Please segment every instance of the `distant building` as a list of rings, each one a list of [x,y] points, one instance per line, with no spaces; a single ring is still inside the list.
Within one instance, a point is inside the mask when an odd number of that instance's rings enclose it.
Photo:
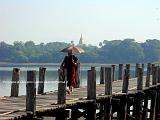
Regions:
[[[79,46],[80,45],[84,44],[84,39],[83,41],[82,32],[81,35],[79,42]]]

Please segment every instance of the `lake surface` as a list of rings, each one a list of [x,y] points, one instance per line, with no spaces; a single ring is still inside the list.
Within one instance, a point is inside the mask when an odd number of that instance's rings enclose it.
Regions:
[[[11,86],[12,75],[12,71],[14,67],[20,68],[20,82],[19,91],[19,95],[25,95],[26,93],[26,82],[25,82],[27,78],[27,71],[30,70],[36,70],[37,72],[36,76],[36,80],[37,82],[36,87],[38,87],[38,82],[39,78],[38,73],[39,67],[43,67],[42,66],[47,68],[46,71],[45,80],[44,91],[46,92],[53,91],[58,89],[58,72],[57,72],[59,68],[60,64],[14,64],[6,66],[1,64],[0,68],[0,96],[10,96]],[[83,86],[87,85],[87,69],[88,71],[91,67],[92,66],[96,66],[96,72],[97,70],[96,79],[97,83],[99,83],[100,79],[99,75],[100,67],[103,65],[104,67],[104,64],[96,64],[91,63],[89,64],[81,64],[80,73],[81,71],[80,78],[80,85]],[[116,74],[115,75],[117,80],[117,67],[116,72]],[[133,68],[131,73],[134,74],[133,70],[135,69]]]
[[[45,83],[44,87],[44,91],[46,92],[53,91],[58,89],[58,70],[60,65],[58,64],[46,65],[42,64],[38,65],[39,64],[32,65],[28,64],[15,64],[17,65],[1,66],[0,67],[0,96],[10,96],[11,86],[12,74],[13,68],[18,67],[16,68],[20,68],[20,79],[19,94],[21,95],[25,95],[26,93],[26,87],[27,71],[30,70],[36,70],[36,81],[38,82],[39,79],[38,70],[39,72],[39,67],[46,67]],[[86,85],[87,81],[87,70],[89,70],[92,65],[86,64],[88,65],[81,65],[81,67],[80,72],[81,70],[80,79],[80,85],[82,86]],[[96,64],[97,73],[99,72],[99,68]],[[97,82],[99,78],[99,74],[97,74]],[[38,87],[38,83],[36,85],[36,87]]]

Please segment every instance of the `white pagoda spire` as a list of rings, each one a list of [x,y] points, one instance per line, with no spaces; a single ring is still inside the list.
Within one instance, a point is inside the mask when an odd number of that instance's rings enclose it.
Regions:
[[[82,32],[81,35],[79,42],[80,45],[84,44],[84,39],[83,41]]]

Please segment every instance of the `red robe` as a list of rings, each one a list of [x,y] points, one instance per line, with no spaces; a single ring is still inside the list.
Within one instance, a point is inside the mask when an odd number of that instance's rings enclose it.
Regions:
[[[69,56],[65,56],[64,61],[64,68],[68,69],[67,70],[67,86],[71,86],[76,87],[78,82],[77,81],[77,80],[76,77],[77,79],[76,75],[77,65],[73,64],[76,63],[77,63],[78,60],[77,57],[73,56],[75,55],[71,55]],[[72,61],[73,59],[74,63]]]

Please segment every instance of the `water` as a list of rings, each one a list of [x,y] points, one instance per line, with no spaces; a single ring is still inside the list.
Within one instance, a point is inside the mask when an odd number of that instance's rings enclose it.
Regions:
[[[46,92],[53,91],[58,89],[58,72],[57,72],[59,68],[59,64],[44,64],[46,65],[38,64],[15,64],[17,65],[1,66],[0,67],[0,96],[10,96],[11,87],[12,73],[13,67],[17,67],[20,68],[20,82],[19,91],[19,95],[25,95],[26,93],[26,84],[25,82],[27,78],[27,70],[35,70],[37,71],[36,78],[37,82],[38,82],[39,78],[38,73],[39,67],[42,66],[46,67],[47,69],[46,68],[45,82],[46,80],[44,87],[44,91]],[[100,67],[103,64],[94,64],[90,63],[92,64],[82,64],[80,70],[81,71],[80,78],[80,85],[83,86],[87,85],[87,70],[89,70],[91,66],[96,66],[96,72],[97,70],[96,78],[96,82],[99,83],[100,79],[99,75]],[[117,79],[117,69],[119,68],[116,68],[115,78]],[[134,71],[133,73],[134,68],[132,69],[131,70],[131,74],[133,77]],[[38,83],[35,86],[38,87]]]
[[[38,72],[40,66],[38,65],[20,65],[18,64],[11,67],[12,66],[0,66],[0,96],[10,96],[11,87],[12,73],[13,68],[16,67],[20,68],[20,82],[19,91],[19,95],[25,95],[26,93],[26,82],[25,82],[27,78],[27,70],[36,70],[36,82],[37,80],[36,88],[38,88],[39,73]],[[44,91],[46,92],[53,91],[58,89],[58,72],[57,72],[59,68],[59,64],[56,64],[52,65],[48,65],[44,67],[48,68],[46,70],[45,80]],[[80,79],[80,85],[83,86],[87,84],[87,70],[89,70],[91,66],[92,65],[86,64],[88,65],[83,64],[85,65],[81,65],[81,67],[80,72],[81,70]],[[99,82],[99,66],[96,67],[97,71],[97,82]]]

